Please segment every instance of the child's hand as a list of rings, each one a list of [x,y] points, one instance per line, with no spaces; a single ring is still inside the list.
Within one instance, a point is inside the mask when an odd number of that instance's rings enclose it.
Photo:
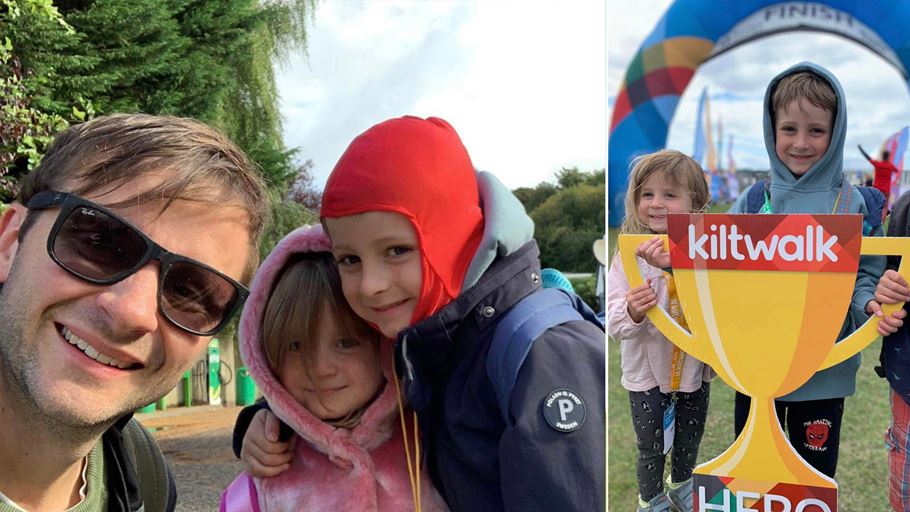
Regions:
[[[904,278],[895,270],[889,268],[880,279],[875,292],[875,299],[881,304],[891,304],[910,301],[910,288]]]
[[[639,245],[636,251],[636,255],[644,259],[650,265],[657,268],[667,268],[671,266],[669,253],[664,248],[663,240],[657,236]]]
[[[252,476],[261,478],[279,475],[289,468],[294,451],[297,436],[293,436],[290,442],[278,442],[279,436],[280,421],[276,415],[269,410],[263,409],[256,413],[244,437],[240,457],[245,471]]]
[[[872,315],[879,317],[879,322],[877,328],[877,332],[882,336],[886,336],[895,333],[903,324],[903,320],[907,315],[907,311],[903,309],[899,309],[886,316],[882,313],[880,303],[874,300],[870,300],[864,309]]]
[[[657,295],[650,286],[651,280],[649,277],[644,284],[628,291],[626,295],[627,308],[630,317],[635,323],[639,323],[643,320],[648,309],[657,305]]]

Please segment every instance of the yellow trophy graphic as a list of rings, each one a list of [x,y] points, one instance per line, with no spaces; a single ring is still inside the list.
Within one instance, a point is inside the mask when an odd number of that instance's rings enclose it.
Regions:
[[[860,255],[903,255],[899,272],[907,278],[905,263],[910,252],[910,238],[862,238],[862,215],[767,215],[671,214],[665,242],[671,255],[673,275],[689,331],[682,329],[662,308],[651,308],[647,317],[666,337],[690,355],[712,366],[725,383],[752,398],[747,425],[732,445],[718,457],[694,469],[694,511],[832,511],[837,509],[837,482],[811,467],[794,451],[778,422],[773,400],[794,391],[818,371],[837,364],[863,349],[877,337],[877,318],[870,319],[849,336],[835,344],[851,301]],[[631,287],[642,284],[635,253],[637,246],[655,235],[619,235],[619,250]],[[886,315],[903,305],[886,305],[882,310]]]

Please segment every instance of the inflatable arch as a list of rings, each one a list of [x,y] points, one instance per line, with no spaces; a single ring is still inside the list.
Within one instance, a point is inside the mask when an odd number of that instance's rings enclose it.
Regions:
[[[615,100],[610,127],[608,173],[608,220],[610,226],[619,226],[624,216],[624,200],[630,164],[634,157],[664,148],[667,140],[668,129],[678,102],[698,67],[713,58],[741,45],[770,35],[792,31],[818,31],[838,35],[863,45],[887,61],[907,80],[910,67],[910,32],[900,20],[910,19],[910,0],[882,0],[878,1],[832,0],[812,2],[784,2],[745,0],[721,2],[714,0],[676,0],[668,9],[631,61]]]

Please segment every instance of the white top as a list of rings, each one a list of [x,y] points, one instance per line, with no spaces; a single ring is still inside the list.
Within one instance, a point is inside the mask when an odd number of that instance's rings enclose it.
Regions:
[[[87,486],[87,477],[86,475],[88,467],[88,458],[87,456],[83,458],[81,477],[81,484],[79,492],[80,500],[76,505],[66,510],[71,510],[83,502],[86,496]],[[2,493],[0,491],[0,503],[7,505],[17,512],[28,512]]]
[[[628,314],[626,294],[630,289],[618,251],[612,261],[608,276],[607,322],[609,336],[621,343],[622,386],[630,391],[643,392],[659,386],[662,393],[671,393],[671,369],[673,345],[646,317],[639,323],[634,322]],[[684,362],[679,392],[692,392],[698,390],[704,381],[709,381],[716,375],[709,366],[687,354]],[[649,265],[642,258],[636,258],[643,279],[652,278],[651,284],[657,294],[658,306],[666,310],[668,303],[668,290],[662,271]]]

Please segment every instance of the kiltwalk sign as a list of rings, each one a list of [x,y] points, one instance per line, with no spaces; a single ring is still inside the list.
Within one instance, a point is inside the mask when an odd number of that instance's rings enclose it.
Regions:
[[[777,511],[833,512],[837,510],[837,482],[811,467],[792,449],[777,420],[774,399],[796,390],[818,371],[844,361],[877,338],[877,318],[873,318],[839,343],[835,343],[852,298],[860,255],[910,255],[910,239],[862,237],[862,215],[765,215],[675,214],[669,217],[667,240],[677,292],[690,331],[684,330],[661,308],[651,308],[647,317],[664,335],[685,352],[710,365],[727,384],[752,398],[747,425],[731,447],[718,457],[695,468],[694,511]],[[654,235],[621,235],[618,243],[631,287],[642,284],[635,255],[636,248]],[[883,307],[887,315],[901,304]],[[906,277],[904,258],[899,271]]]

